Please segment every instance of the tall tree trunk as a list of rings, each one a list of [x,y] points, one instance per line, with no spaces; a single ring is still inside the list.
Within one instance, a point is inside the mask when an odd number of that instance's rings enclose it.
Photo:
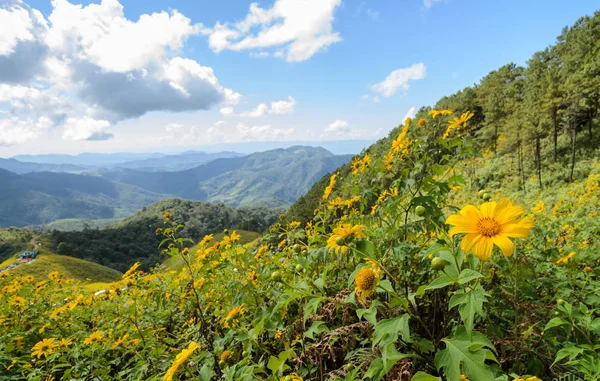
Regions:
[[[554,162],[557,162],[557,149],[558,129],[558,123],[557,112],[556,108],[552,108],[552,112],[551,110],[552,116],[553,130],[554,156]]]
[[[572,183],[574,180],[574,171],[576,155],[576,142],[577,126],[575,120],[570,121],[572,125],[571,142],[572,148],[571,163],[570,178]]]
[[[521,176],[522,176],[521,180],[524,193],[526,194],[527,192],[525,180],[524,157],[523,159],[523,148],[521,144],[522,143],[519,143],[519,147],[521,164]]]
[[[538,178],[540,189],[544,189],[543,188],[541,173],[541,157],[540,148],[541,150],[540,143],[540,139],[539,135],[537,136],[536,137],[536,152],[537,170]]]

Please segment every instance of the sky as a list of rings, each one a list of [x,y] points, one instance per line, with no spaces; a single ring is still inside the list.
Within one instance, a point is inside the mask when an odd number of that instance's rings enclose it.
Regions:
[[[233,0],[101,0],[78,2],[63,0],[0,0],[0,158],[21,154],[101,152],[169,152],[255,144],[296,142],[375,141],[417,110],[478,81],[490,71],[510,62],[524,65],[534,52],[553,44],[561,29],[600,8],[596,0],[498,1],[466,0]]]

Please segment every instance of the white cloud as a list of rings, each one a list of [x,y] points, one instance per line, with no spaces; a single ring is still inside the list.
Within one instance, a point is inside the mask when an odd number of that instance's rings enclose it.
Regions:
[[[339,120],[336,120],[325,128],[325,133],[341,134],[348,133],[350,130],[349,125],[347,121],[338,119]]]
[[[395,94],[398,89],[408,90],[409,86],[409,81],[423,79],[426,75],[426,68],[425,64],[421,62],[422,63],[417,63],[407,68],[400,68],[390,73],[382,82],[374,84],[371,88],[385,97],[389,97]]]
[[[124,119],[135,118],[152,111],[169,111],[174,112],[209,109],[221,102],[231,106],[239,103],[242,95],[221,85],[212,69],[193,60],[178,55],[189,37],[200,33],[201,27],[177,11],[142,14],[136,21],[127,19],[119,0],[102,0],[100,4],[76,5],[64,0],[53,0],[51,13],[46,20],[41,13],[19,0],[0,0],[0,23],[2,30],[0,37],[0,109],[8,109],[6,115],[19,126],[33,125],[35,120],[43,117],[51,119],[55,127],[64,128],[64,138],[72,140],[110,138],[111,134],[104,133],[104,128]],[[23,139],[10,139],[16,142]]]
[[[12,118],[0,119],[0,146],[8,146],[23,143],[27,141],[38,137],[43,133],[49,130],[52,124],[51,120],[41,116],[37,121],[30,118],[26,119],[21,119],[14,117]]]
[[[263,103],[264,104],[259,104],[256,108],[251,111],[242,113],[237,116],[241,117],[244,117],[255,118],[263,116],[268,110],[268,106],[267,105]]]
[[[233,107],[225,107],[220,109],[220,113],[225,116],[229,116],[249,118],[256,118],[261,117],[267,114],[281,115],[286,114],[293,113],[295,109],[296,101],[292,96],[288,96],[288,100],[272,101],[270,107],[264,103],[259,104],[257,107],[250,111],[244,112],[238,114],[234,113]]]
[[[402,119],[403,122],[406,118],[411,118],[411,119],[415,117],[416,113],[417,112],[416,107],[412,106],[407,112]]]
[[[169,123],[165,128],[166,131],[169,132],[176,131],[184,127],[184,125],[183,124],[175,123]]]
[[[63,139],[68,140],[80,141],[85,140],[106,140],[112,138],[112,134],[105,131],[111,126],[109,122],[105,120],[97,120],[86,116],[81,118],[68,118],[65,122],[65,129],[63,135]]]
[[[297,62],[306,60],[329,46],[342,40],[340,34],[333,31],[334,12],[341,4],[341,0],[276,0],[272,7],[268,9],[262,8],[256,3],[251,3],[248,15],[242,20],[232,25],[217,22],[213,28],[204,29],[203,33],[209,36],[209,45],[213,51],[218,52],[225,50],[239,51],[246,50],[258,50],[263,51],[268,48],[279,48],[274,56],[284,56],[288,62]]]
[[[239,136],[237,137],[238,141],[268,141],[281,140],[293,134],[295,130],[294,128],[283,129],[281,128],[275,128],[269,125],[257,126],[248,126],[240,122],[236,127]]]
[[[279,101],[271,102],[271,108],[270,113],[273,114],[277,114],[279,115],[284,114],[288,114],[293,112],[295,108],[296,101],[293,97],[289,96],[288,97],[288,101],[284,101],[284,100]]]

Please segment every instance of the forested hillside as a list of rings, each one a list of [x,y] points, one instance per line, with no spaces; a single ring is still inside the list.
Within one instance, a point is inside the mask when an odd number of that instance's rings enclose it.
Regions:
[[[235,206],[258,206],[277,207],[288,206],[307,191],[322,176],[350,160],[350,155],[334,155],[322,148],[298,146],[285,149],[279,149],[256,153],[243,157],[223,159],[218,159],[189,170],[172,172],[145,172],[128,169],[116,169],[99,173],[103,178],[122,183],[134,185],[152,192],[169,194],[186,199],[215,202],[223,202]]]
[[[158,246],[162,238],[156,235],[156,230],[163,227],[163,212],[168,211],[181,220],[186,222],[181,232],[195,241],[208,234],[221,232],[225,229],[239,229],[262,233],[272,224],[283,210],[254,207],[233,208],[223,204],[215,204],[174,199],[170,199],[158,202],[143,208],[143,210],[114,225],[100,229],[89,229],[68,232],[54,231],[49,234],[49,244],[51,249],[58,254],[85,259],[124,272],[136,261],[141,263],[143,269],[148,269],[163,261]]]

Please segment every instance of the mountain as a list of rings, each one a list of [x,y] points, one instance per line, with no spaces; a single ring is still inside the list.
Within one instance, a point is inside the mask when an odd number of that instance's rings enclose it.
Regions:
[[[51,164],[45,163],[23,162],[13,158],[5,159],[0,158],[0,169],[4,169],[8,171],[20,174],[35,172],[54,172],[77,173],[81,173],[89,169],[87,167],[70,164]]]
[[[308,190],[322,176],[349,161],[351,155],[334,155],[321,147],[295,146],[285,149],[278,149],[234,158],[218,159],[188,170],[173,172],[146,172],[128,169],[117,169],[99,172],[101,177],[112,181],[134,185],[155,193],[169,194],[186,199],[203,201],[222,202],[235,206],[254,205],[261,205],[273,207],[289,205]]]
[[[142,160],[161,157],[166,155],[159,153],[83,153],[78,155],[58,154],[22,155],[18,155],[11,158],[24,162],[28,162],[46,164],[72,164],[82,166],[90,166],[95,167],[109,165],[113,165],[126,162],[138,160]]]
[[[105,218],[122,217],[132,214],[146,205],[166,197],[131,185],[117,183],[95,176],[78,175],[62,173],[42,172],[19,174],[0,169],[0,227],[35,225],[66,218]]]
[[[174,155],[167,155],[155,158],[151,158],[120,163],[104,166],[110,168],[124,168],[141,170],[146,171],[172,171],[183,170],[195,167],[210,161],[221,158],[233,158],[243,156],[243,154],[228,151],[212,153],[204,152],[196,152],[192,151]]]

